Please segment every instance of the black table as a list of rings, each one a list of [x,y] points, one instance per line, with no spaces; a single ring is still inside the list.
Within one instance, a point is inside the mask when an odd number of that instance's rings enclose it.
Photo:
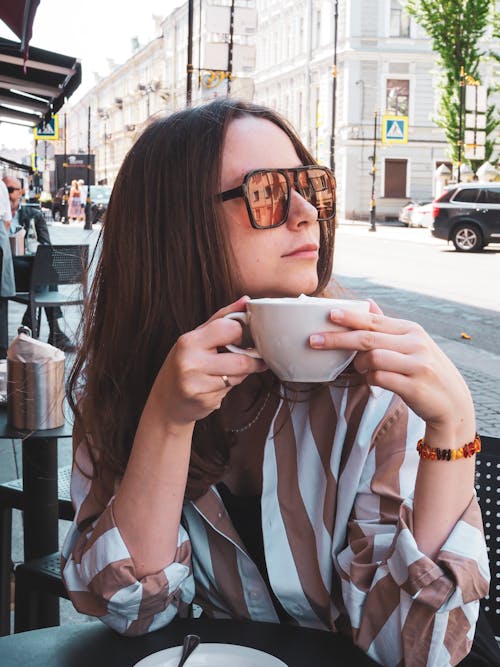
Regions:
[[[337,634],[279,624],[198,619],[194,620],[176,620],[167,627],[145,636],[131,638],[118,635],[99,622],[91,622],[33,631],[0,638],[0,664],[4,667],[96,667],[131,667],[141,659],[160,650],[181,644],[185,634],[194,633],[199,634],[203,643],[227,643],[248,646],[273,654],[290,667],[369,667],[377,664],[345,638]]]
[[[58,483],[57,442],[59,438],[72,437],[72,424],[68,420],[61,428],[32,431],[22,431],[7,425],[7,409],[3,405],[0,409],[0,439],[22,439],[23,492],[24,496],[24,557],[26,561],[45,556],[59,550],[58,531]],[[58,601],[49,596],[43,602],[43,614],[47,619],[47,623],[59,623]],[[65,412],[69,413],[67,406]]]

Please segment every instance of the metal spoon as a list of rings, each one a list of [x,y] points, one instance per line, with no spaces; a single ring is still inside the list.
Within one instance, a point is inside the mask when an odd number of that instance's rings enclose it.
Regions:
[[[185,663],[188,658],[200,643],[200,636],[192,634],[189,634],[184,637],[182,654],[179,662],[177,667],[182,667]]]

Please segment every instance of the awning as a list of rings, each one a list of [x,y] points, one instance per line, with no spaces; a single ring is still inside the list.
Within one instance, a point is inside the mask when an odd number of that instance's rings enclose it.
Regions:
[[[12,31],[21,41],[20,48],[20,52],[27,55],[28,46],[32,36],[32,32],[34,17],[40,0],[0,0],[0,18]]]
[[[81,64],[76,58],[30,46],[26,61],[18,43],[0,37],[0,121],[37,125],[42,119],[49,120],[52,113],[56,113],[79,86],[81,82]]]
[[[28,174],[32,174],[34,171],[32,167],[23,163],[19,163],[11,159],[0,156],[0,163],[6,164],[15,169],[19,171],[24,171],[28,173]]]

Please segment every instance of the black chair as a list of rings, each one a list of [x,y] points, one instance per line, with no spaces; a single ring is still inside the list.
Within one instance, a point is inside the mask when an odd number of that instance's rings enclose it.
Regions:
[[[17,479],[0,484],[0,636],[8,635],[10,631],[10,579],[12,560],[12,509],[23,510],[23,479]],[[60,519],[73,520],[74,512],[70,497],[70,488],[71,466],[66,466],[58,468],[58,514]]]
[[[83,305],[87,292],[87,284],[86,280],[88,263],[89,245],[39,245],[34,260],[31,275],[29,292],[18,292],[8,299],[27,305],[30,309],[31,319],[33,330],[33,337],[38,338],[40,329],[41,313],[41,308],[71,305]],[[74,286],[69,292],[64,286]],[[63,285],[63,290],[57,289]]]
[[[482,450],[477,456],[476,473],[476,490],[483,517],[484,530],[488,552],[491,577],[489,595],[480,602],[496,637],[500,638],[500,437],[486,436],[481,436]]]
[[[16,566],[15,573],[15,605],[14,628],[15,633],[47,627],[49,625],[41,612],[39,607],[40,593],[52,595],[55,602],[59,606],[59,598],[69,598],[61,576],[61,556],[60,551]]]

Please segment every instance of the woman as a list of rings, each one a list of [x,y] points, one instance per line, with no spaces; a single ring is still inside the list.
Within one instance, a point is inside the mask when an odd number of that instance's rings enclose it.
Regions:
[[[331,318],[349,328],[344,334],[313,335],[310,345],[327,350],[336,347],[358,350],[350,379],[307,387],[281,386],[261,361],[225,351],[225,344],[241,342],[241,324],[222,316],[244,309],[247,297],[324,294],[331,277],[334,232],[333,177],[323,169],[321,192],[330,208],[320,211],[314,206],[315,186],[299,168],[315,162],[285,121],[270,110],[230,100],[219,100],[151,124],[132,148],[119,173],[109,205],[100,258],[85,319],[82,346],[70,382],[75,414],[73,493],[77,514],[64,548],[64,578],[74,604],[82,612],[98,616],[121,633],[140,634],[165,625],[195,600],[210,617],[292,622],[349,634],[357,644],[384,665],[454,665],[469,651],[480,598],[488,591],[488,565],[478,506],[473,491],[474,457],[449,462],[418,458],[416,442],[424,436],[426,447],[460,451],[475,438],[475,418],[470,394],[458,371],[417,324],[385,317],[374,303],[368,315],[333,313]],[[248,174],[256,169],[269,178],[269,189],[259,190]],[[278,168],[288,171],[275,188]]]
[[[68,210],[67,215],[68,221],[75,220],[82,220],[82,205],[80,185],[77,179],[73,179],[71,185],[70,192],[68,200]]]

